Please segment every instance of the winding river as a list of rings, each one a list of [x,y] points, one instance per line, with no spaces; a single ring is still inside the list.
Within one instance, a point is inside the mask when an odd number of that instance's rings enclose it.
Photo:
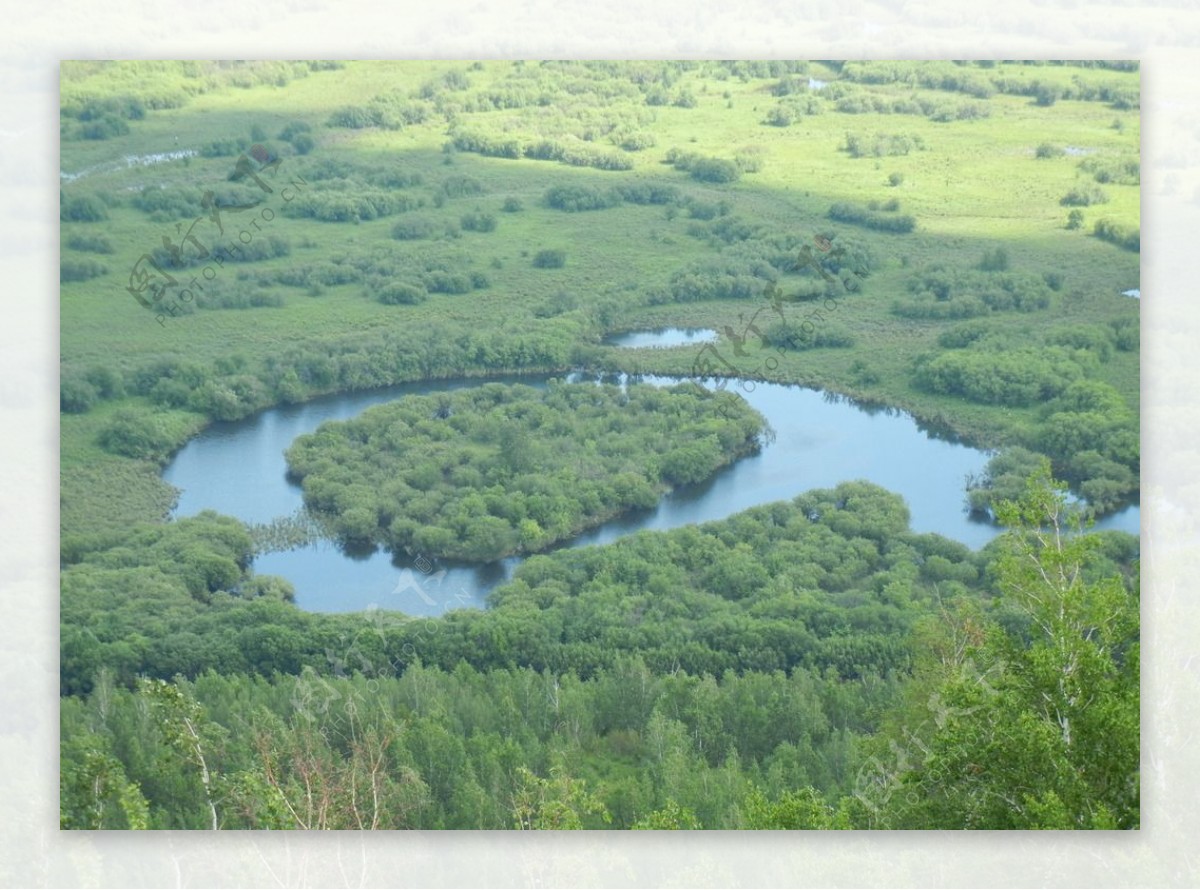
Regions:
[[[935,532],[978,549],[999,533],[992,524],[970,520],[964,510],[964,477],[982,470],[989,456],[985,452],[927,434],[910,415],[893,409],[864,408],[834,396],[797,386],[744,382],[737,389],[768,420],[776,435],[773,442],[703,483],[671,492],[653,509],[628,514],[581,535],[567,546],[602,544],[642,529],[665,529],[728,517],[747,508],[854,479],[866,479],[900,494],[908,504],[914,531]],[[301,489],[287,480],[283,452],[297,436],[313,431],[323,421],[348,419],[375,405],[406,395],[441,392],[489,382],[479,379],[411,383],[367,392],[331,395],[298,405],[277,407],[237,422],[212,424],[183,448],[163,472],[164,480],[182,490],[174,515],[182,518],[209,508],[252,524],[292,514],[303,505]],[[430,564],[381,551],[353,552],[323,541],[296,550],[263,554],[254,560],[256,573],[283,576],[295,586],[297,606],[315,612],[357,611],[375,607],[433,616],[460,607],[483,608],[488,591],[509,577],[522,558],[514,557],[487,565]],[[1138,533],[1140,517],[1136,504],[1096,525]],[[490,378],[494,381],[543,386],[547,376]],[[682,378],[644,377],[645,382],[667,386]]]

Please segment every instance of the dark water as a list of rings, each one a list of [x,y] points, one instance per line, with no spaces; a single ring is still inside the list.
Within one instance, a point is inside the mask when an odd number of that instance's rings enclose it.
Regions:
[[[776,438],[757,455],[745,458],[707,482],[671,493],[655,508],[614,520],[577,538],[570,546],[607,543],[639,529],[666,529],[723,518],[753,506],[854,479],[866,479],[901,495],[910,508],[912,528],[919,532],[936,532],[977,549],[999,533],[995,526],[970,520],[963,509],[965,475],[983,470],[987,453],[926,434],[909,415],[890,409],[867,409],[817,391],[785,385],[742,382],[737,390],[771,422]],[[287,482],[283,452],[297,436],[314,430],[322,421],[352,418],[368,407],[409,394],[424,394],[483,384],[477,379],[407,384],[376,391],[329,396],[305,404],[271,409],[240,422],[214,424],[184,447],[163,473],[166,481],[182,489],[175,516],[189,516],[208,508],[253,523],[291,514],[303,504],[300,488]],[[321,542],[299,550],[266,554],[255,559],[256,572],[284,576],[294,585],[299,607],[318,612],[358,611],[374,606],[421,615],[436,615],[457,607],[483,607],[487,593],[521,562],[517,557],[484,566],[418,563],[383,552],[347,553],[332,543]],[[1138,533],[1140,517],[1137,505],[1096,525]],[[542,386],[546,377],[498,378]],[[646,382],[668,385],[678,378],[647,378]]]
[[[698,345],[717,341],[717,331],[708,329],[674,328],[664,328],[648,331],[638,331],[616,335],[604,340],[609,345],[630,348],[641,348],[650,347],[663,348],[694,344]]]

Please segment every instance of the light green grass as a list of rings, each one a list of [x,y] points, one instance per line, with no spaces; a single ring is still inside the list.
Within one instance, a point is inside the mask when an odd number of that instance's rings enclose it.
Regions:
[[[917,391],[910,383],[911,364],[951,323],[896,319],[889,310],[911,272],[933,262],[971,267],[985,251],[1003,245],[1015,271],[1062,273],[1065,287],[1050,311],[996,318],[1013,329],[1080,322],[1101,324],[1137,310],[1120,291],[1138,284],[1139,257],[1087,235],[1097,218],[1139,226],[1139,188],[1104,184],[1109,203],[1084,209],[1086,228],[1068,232],[1059,198],[1073,186],[1095,184],[1078,169],[1079,156],[1035,161],[1034,148],[1042,142],[1080,147],[1102,157],[1137,156],[1140,136],[1138,112],[1116,111],[1101,102],[1060,101],[1047,109],[1024,97],[997,94],[983,103],[992,111],[987,119],[939,123],[915,115],[822,113],[783,129],[761,123],[776,100],[768,91],[773,80],[723,78],[709,65],[685,72],[671,89],[689,88],[699,101],[695,108],[649,107],[620,100],[612,113],[642,116],[658,144],[630,156],[635,170],[621,173],[455,153],[446,165],[447,122],[441,117],[398,131],[333,129],[322,126],[334,110],[393,90],[410,91],[446,71],[467,69],[462,62],[351,62],[343,70],[315,72],[281,86],[213,86],[181,108],[150,112],[123,136],[102,142],[63,142],[61,169],[76,172],[134,155],[195,148],[214,140],[245,136],[258,124],[273,138],[292,119],[311,123],[318,146],[311,155],[395,166],[423,175],[424,184],[408,190],[428,197],[447,175],[467,174],[484,183],[485,195],[455,199],[421,212],[447,223],[476,208],[497,214],[499,226],[492,234],[465,232],[450,247],[468,252],[491,286],[467,295],[434,295],[418,306],[383,306],[369,299],[359,284],[328,288],[319,298],[278,285],[285,307],[198,312],[159,324],[125,292],[130,265],[174,230],[127,205],[115,208],[104,223],[63,223],[61,235],[102,233],[114,243],[116,254],[96,258],[110,270],[95,280],[62,286],[61,343],[63,365],[137,367],[157,357],[184,357],[202,364],[235,354],[257,364],[275,351],[313,338],[401,328],[420,338],[443,319],[485,330],[518,330],[559,290],[573,294],[582,311],[607,300],[624,306],[614,330],[661,324],[719,328],[760,307],[741,302],[644,305],[643,294],[665,284],[674,271],[714,251],[688,234],[686,213],[670,221],[662,208],[630,205],[572,215],[542,207],[540,198],[551,184],[581,183],[605,186],[636,179],[671,185],[704,200],[728,199],[736,216],[804,237],[831,227],[824,215],[832,202],[897,198],[919,226],[906,237],[833,225],[867,241],[881,262],[862,293],[839,299],[838,321],[857,336],[854,348],[787,355],[773,377],[842,391],[904,407],[991,445],[1011,440],[1030,424],[1034,410],[993,407]],[[81,418],[63,416],[63,485],[83,507],[64,508],[64,527],[83,527],[105,498],[121,501],[120,516],[159,516],[162,502],[153,468],[106,455],[91,443],[111,404]],[[299,264],[381,243],[416,254],[430,245],[391,240],[395,216],[355,225],[277,217],[264,231],[290,240],[292,255],[268,262],[225,266],[222,277]],[[211,187],[224,183],[235,158],[194,158],[145,167],[104,169],[63,186],[66,195],[101,191],[125,197],[145,185]],[[762,149],[763,169],[725,187],[698,183],[661,162],[671,147],[729,159],[746,145]],[[927,148],[901,157],[852,158],[840,148],[847,132],[918,134]],[[540,109],[460,114],[471,128],[538,138]],[[1137,83],[1137,73],[1002,65],[1007,74],[1046,80]],[[626,365],[687,374],[695,349],[608,354]],[[1137,354],[1119,353],[1099,371],[1137,409]],[[125,89],[133,81],[111,69],[63,82],[72,95]],[[486,61],[482,71],[468,71],[473,88],[502,86],[510,64]],[[890,85],[858,88],[889,96],[912,94],[952,102],[976,101],[966,96]],[[560,270],[534,270],[531,255],[548,246],[566,249],[569,262]],[[862,386],[850,374],[856,360],[878,373],[880,382]],[[514,214],[499,212],[505,197],[519,197],[526,209]],[[814,64],[812,75],[833,80],[833,70]],[[904,174],[902,186],[888,187],[892,172]],[[288,158],[280,175],[302,162]]]

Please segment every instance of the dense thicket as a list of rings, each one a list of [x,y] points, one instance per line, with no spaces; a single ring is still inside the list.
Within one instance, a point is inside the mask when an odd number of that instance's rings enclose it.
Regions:
[[[1125,535],[1045,538],[1023,531],[979,555],[937,536],[910,534],[902,500],[869,484],[849,483],[698,527],[639,534],[610,545],[530,558],[486,612],[464,611],[420,623],[398,615],[312,616],[294,611],[270,583],[245,573],[249,539],[237,523],[210,515],[135,531],[128,548],[84,557],[64,570],[64,692],[91,695],[64,700],[62,723],[63,828],[613,827],[804,828],[855,827],[1134,827],[1137,823],[1137,606],[1126,584],[1137,541]],[[1027,530],[1063,513],[1061,496],[1037,489],[1005,517]],[[194,682],[134,681],[134,673],[192,677]],[[994,608],[975,594],[983,588],[1001,594]],[[972,767],[986,752],[992,770]]]
[[[435,556],[486,562],[514,553],[541,550],[626,510],[652,507],[667,488],[699,482],[760,444],[765,422],[739,398],[686,383],[672,388],[550,383],[544,391],[521,385],[488,384],[468,392],[409,398],[371,409],[352,421],[325,424],[315,433],[300,437],[287,452],[289,470],[303,485],[306,505],[330,517],[336,534],[350,542],[373,542]]]
[[[907,287],[912,297],[893,302],[893,313],[906,318],[960,319],[1007,311],[1031,312],[1049,307],[1053,298],[1053,289],[1044,277],[1020,272],[996,271],[994,261],[987,269],[953,269],[940,264],[930,265],[909,278]]]

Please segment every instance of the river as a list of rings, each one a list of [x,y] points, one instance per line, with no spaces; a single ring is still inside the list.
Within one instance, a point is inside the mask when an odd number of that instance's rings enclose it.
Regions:
[[[581,535],[567,546],[603,544],[640,529],[667,529],[726,517],[748,508],[856,478],[871,481],[903,496],[909,507],[914,531],[935,532],[978,549],[1000,532],[994,525],[969,519],[964,509],[964,478],[982,472],[988,453],[928,434],[909,414],[892,409],[870,409],[813,389],[749,381],[733,385],[768,420],[776,436],[761,452],[727,467],[706,482],[669,493],[655,508],[626,515]],[[287,480],[283,452],[297,436],[313,431],[323,421],[353,418],[368,407],[411,394],[427,394],[483,384],[481,378],[405,384],[373,391],[330,395],[301,404],[270,409],[238,422],[213,424],[184,446],[164,471],[163,479],[182,490],[174,515],[182,518],[209,508],[249,523],[261,523],[293,513],[303,505],[301,489]],[[407,556],[395,557],[385,551],[348,552],[329,541],[298,549],[259,555],[253,564],[257,573],[284,576],[294,585],[298,607],[317,612],[357,611],[373,607],[399,610],[416,615],[436,615],[457,607],[483,607],[489,590],[509,577],[522,558],[514,557],[490,565],[414,564]],[[1134,505],[1096,525],[1138,533],[1140,510]],[[547,376],[489,379],[543,386]],[[667,386],[681,378],[645,377],[644,382]]]

